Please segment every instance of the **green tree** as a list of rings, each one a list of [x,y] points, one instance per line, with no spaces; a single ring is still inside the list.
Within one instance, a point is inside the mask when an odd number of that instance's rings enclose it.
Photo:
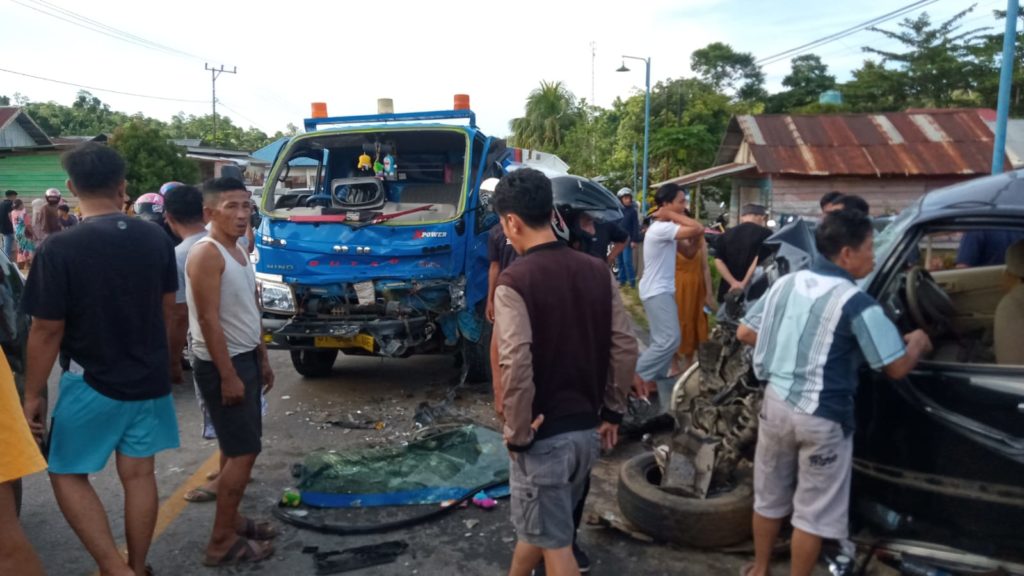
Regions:
[[[982,41],[979,29],[963,31],[961,20],[973,10],[971,6],[939,24],[934,25],[926,11],[915,18],[907,18],[898,24],[898,30],[892,31],[874,27],[869,29],[903,44],[904,49],[899,51],[881,50],[867,45],[862,49],[881,58],[878,63],[868,59],[862,69],[854,72],[854,80],[848,88],[859,98],[864,94],[879,97],[876,103],[866,100],[858,100],[854,108],[865,109],[875,104],[882,110],[895,103],[913,107],[940,108],[977,105],[979,100],[977,92],[977,81],[986,68],[975,56]]]
[[[609,159],[614,155],[615,135],[618,127],[619,117],[616,111],[590,105],[583,101],[579,107],[580,119],[568,132],[557,154],[570,165],[573,173],[589,177],[608,176],[609,168]]]
[[[902,110],[911,106],[909,79],[908,75],[901,71],[889,69],[879,62],[870,59],[865,61],[861,68],[852,72],[853,80],[843,85],[842,90],[845,105],[858,112],[881,112]]]
[[[994,10],[993,14],[997,23],[996,32],[982,37],[982,41],[975,49],[975,56],[982,67],[977,80],[977,88],[982,106],[993,109],[997,107],[1003,39],[1003,31],[1007,14],[1005,10]],[[1024,9],[1019,14],[1018,31],[1016,35],[1013,78],[1011,88],[1010,115],[1014,117],[1024,116],[1024,69],[1019,65],[1024,59],[1024,28],[1021,24],[1024,20]]]
[[[767,95],[764,86],[764,75],[751,53],[737,52],[729,45],[719,42],[714,42],[705,47],[697,50],[691,56],[691,69],[703,80],[709,83],[715,91],[732,94],[737,100],[756,101],[763,100]]]
[[[136,119],[116,129],[109,143],[111,147],[119,151],[125,159],[127,167],[128,193],[130,197],[135,198],[144,193],[158,190],[162,183],[173,180],[188,182],[196,181],[199,176],[199,170],[195,163],[185,157],[183,150],[167,141],[167,135],[157,128],[140,119]]]
[[[566,136],[582,117],[574,95],[561,81],[550,82],[541,80],[540,86],[533,90],[527,98],[524,117],[512,119],[510,127],[513,133],[513,139],[516,146],[553,152],[557,153],[565,141]]]
[[[212,113],[200,116],[188,115],[180,112],[171,118],[167,128],[169,136],[174,139],[200,139],[204,145],[240,150],[251,151],[260,149],[274,140],[262,131],[252,127],[245,129],[235,125],[230,117],[218,115],[216,121],[216,136],[214,136],[214,121]]]
[[[70,107],[52,101],[43,103],[27,102],[25,106],[29,114],[50,137],[78,135],[83,136],[94,136],[98,134],[111,132],[131,119],[126,113],[111,110],[109,105],[87,91],[81,90]]]
[[[817,102],[821,93],[833,89],[836,85],[836,77],[828,73],[828,67],[817,54],[805,54],[791,59],[791,72],[783,79],[782,84],[789,89],[769,96],[766,105],[768,112],[773,113],[788,112]]]
[[[10,104],[10,99],[8,96],[4,95],[0,95],[0,106],[9,106]]]

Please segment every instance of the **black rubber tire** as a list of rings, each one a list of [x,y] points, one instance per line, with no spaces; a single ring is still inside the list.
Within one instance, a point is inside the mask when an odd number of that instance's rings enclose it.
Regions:
[[[747,477],[731,491],[703,500],[679,496],[663,491],[647,478],[652,469],[657,475],[657,466],[653,453],[646,453],[634,457],[623,464],[620,472],[618,490],[618,503],[625,518],[645,533],[659,540],[699,548],[714,548],[734,545],[750,540],[752,533],[753,493],[751,478]]]
[[[293,365],[295,369],[300,375],[312,378],[330,376],[339,351],[335,349],[318,350],[306,349],[300,350],[291,350],[290,354]]]

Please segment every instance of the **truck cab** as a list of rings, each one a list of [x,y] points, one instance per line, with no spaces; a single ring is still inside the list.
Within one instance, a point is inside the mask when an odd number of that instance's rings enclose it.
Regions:
[[[487,233],[498,221],[480,198],[480,182],[528,164],[554,174],[568,169],[556,156],[506,146],[504,141],[487,136],[478,129],[475,115],[469,108],[429,112],[332,117],[322,113],[305,121],[306,132],[282,145],[263,189],[254,255],[263,317],[263,339],[270,348],[290,350],[294,366],[303,376],[327,376],[339,354],[402,357],[426,353],[458,353],[471,381],[489,378],[489,327],[483,316],[487,291]],[[316,164],[312,187],[287,188],[293,164]]]

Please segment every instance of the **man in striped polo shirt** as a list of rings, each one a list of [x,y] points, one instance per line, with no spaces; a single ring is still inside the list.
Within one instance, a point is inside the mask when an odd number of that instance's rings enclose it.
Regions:
[[[876,301],[858,288],[855,281],[868,275],[874,267],[872,223],[862,211],[847,209],[828,214],[816,231],[817,258],[812,268],[783,277],[752,307],[738,329],[737,338],[754,347],[754,370],[759,379],[768,383],[760,414],[754,483],[755,499],[753,524],[755,544],[755,563],[743,569],[743,575],[762,576],[768,573],[771,552],[783,518],[792,514],[792,575],[810,575],[818,558],[822,539],[846,538],[851,473],[854,408],[858,367],[863,361],[893,379],[902,379],[931,348],[929,337],[919,329],[902,337]]]

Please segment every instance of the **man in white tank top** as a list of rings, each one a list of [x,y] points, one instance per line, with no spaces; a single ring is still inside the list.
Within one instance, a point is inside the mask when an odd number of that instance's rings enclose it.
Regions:
[[[273,549],[268,541],[278,534],[272,525],[247,519],[239,514],[238,508],[261,445],[262,426],[260,404],[261,393],[272,388],[274,377],[261,339],[260,314],[256,300],[255,275],[247,253],[238,242],[245,235],[253,207],[250,195],[241,181],[233,178],[216,178],[203,185],[204,213],[211,226],[209,235],[197,241],[188,254],[186,265],[186,294],[194,358],[193,372],[216,432],[224,463],[220,474],[216,502],[217,508],[212,534],[206,549],[205,565],[214,566],[260,561],[272,555]]]

